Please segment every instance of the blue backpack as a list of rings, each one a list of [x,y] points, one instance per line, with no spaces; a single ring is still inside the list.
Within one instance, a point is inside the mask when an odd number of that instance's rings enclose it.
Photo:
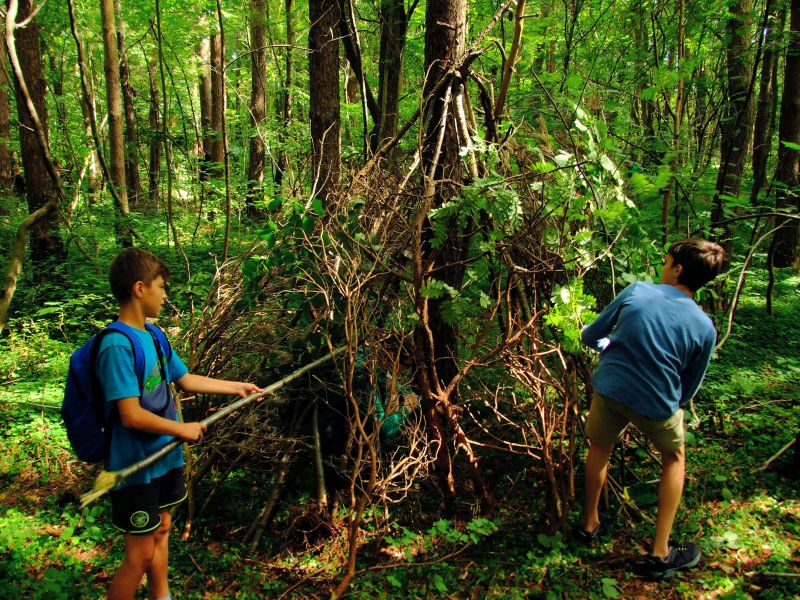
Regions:
[[[62,417],[70,444],[80,460],[90,463],[99,463],[106,457],[111,431],[111,419],[106,417],[105,402],[101,387],[95,373],[95,363],[102,338],[112,332],[117,332],[125,336],[131,344],[134,360],[134,370],[137,377],[141,398],[144,390],[144,350],[139,339],[130,326],[118,321],[114,321],[71,354],[69,368],[61,410]],[[163,364],[165,355],[168,363],[172,355],[171,347],[163,331],[158,327],[147,323],[146,328],[153,338],[163,376],[164,376]]]

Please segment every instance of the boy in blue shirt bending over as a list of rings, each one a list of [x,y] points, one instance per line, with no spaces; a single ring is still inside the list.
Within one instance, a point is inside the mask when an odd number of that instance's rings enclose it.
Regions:
[[[585,468],[585,508],[577,534],[585,542],[592,542],[604,529],[598,511],[599,497],[606,478],[609,456],[617,439],[631,421],[642,431],[661,454],[662,463],[655,537],[651,554],[642,566],[643,573],[654,579],[669,578],[678,571],[696,566],[700,559],[700,550],[694,542],[670,545],[669,538],[683,489],[685,470],[683,411],[680,407],[691,399],[699,389],[715,345],[716,333],[712,322],[693,300],[695,292],[718,275],[723,266],[724,251],[718,244],[704,240],[687,239],[672,244],[666,256],[659,285],[637,282],[626,288],[582,333],[583,343],[601,352],[600,363],[592,378],[594,393],[586,425],[589,447]]]
[[[183,423],[178,421],[175,401],[169,390],[169,382],[173,381],[183,390],[192,393],[247,395],[261,390],[254,384],[216,379],[191,374],[174,351],[170,357],[164,357],[156,339],[145,327],[146,318],[157,318],[166,299],[165,284],[170,279],[170,271],[162,261],[150,252],[135,248],[128,248],[119,254],[111,265],[109,277],[112,292],[119,303],[119,318],[138,338],[145,356],[143,390],[135,373],[133,349],[130,342],[122,333],[109,333],[102,338],[97,357],[96,372],[106,403],[106,413],[113,425],[105,468],[109,471],[116,471],[142,459],[175,438],[190,442],[201,441],[206,427],[198,422]],[[113,525],[125,533],[125,557],[110,586],[107,598],[133,600],[143,575],[147,575],[150,598],[156,600],[170,599],[167,575],[169,530],[171,521],[170,509],[187,498],[182,469],[184,462],[182,445],[150,467],[134,475],[110,493]]]

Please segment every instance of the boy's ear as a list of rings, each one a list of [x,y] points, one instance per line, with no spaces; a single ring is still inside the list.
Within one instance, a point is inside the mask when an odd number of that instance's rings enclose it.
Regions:
[[[142,280],[138,280],[133,284],[131,297],[142,297],[144,291],[145,285]]]

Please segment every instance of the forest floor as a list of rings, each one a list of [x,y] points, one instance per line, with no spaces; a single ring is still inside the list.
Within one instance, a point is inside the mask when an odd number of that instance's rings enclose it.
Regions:
[[[800,597],[800,460],[789,451],[763,472],[758,467],[800,432],[800,275],[788,269],[778,274],[774,317],[767,316],[764,305],[765,276],[755,272],[748,280],[736,317],[733,333],[713,363],[695,407],[699,423],[690,427],[687,439],[687,485],[675,527],[675,538],[697,541],[704,555],[698,567],[662,584],[642,580],[631,571],[634,562],[641,559],[652,536],[658,465],[631,442],[623,458],[617,457],[611,473],[639,508],[623,510],[613,494],[606,509],[610,529],[594,548],[576,548],[567,532],[580,513],[576,505],[565,533],[547,534],[538,518],[541,494],[527,477],[506,477],[496,493],[503,500],[489,519],[443,520],[436,506],[425,507],[435,492],[423,488],[392,514],[391,537],[370,537],[370,517],[365,520],[366,543],[359,553],[358,572],[347,595],[353,598],[783,598]],[[0,598],[101,598],[121,558],[121,540],[108,523],[109,506],[106,498],[80,512],[75,499],[91,486],[93,472],[74,460],[68,448],[58,413],[69,348],[35,320],[18,322],[0,352]],[[236,523],[253,501],[253,489],[234,489],[228,501],[213,516],[200,521],[188,542],[171,539],[171,584],[174,598],[231,598],[326,597],[340,578],[345,550],[341,535],[317,536],[289,506],[279,513],[264,551],[252,556],[239,543],[247,523]]]

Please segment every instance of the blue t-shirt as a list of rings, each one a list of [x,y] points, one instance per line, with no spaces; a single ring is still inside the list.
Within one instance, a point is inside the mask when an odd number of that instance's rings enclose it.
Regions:
[[[96,371],[106,402],[106,413],[113,423],[109,453],[105,462],[105,470],[117,471],[138,461],[158,450],[174,438],[167,435],[159,435],[124,428],[112,403],[120,399],[140,396],[139,382],[134,369],[134,356],[130,342],[123,334],[111,332],[103,337],[99,347],[96,365]],[[176,407],[168,386],[168,381],[162,381],[154,339],[148,331],[131,328],[139,340],[144,351],[145,367],[144,394],[140,401],[142,407],[163,417],[178,421]],[[129,477],[120,487],[136,484],[145,484],[173,469],[184,465],[182,445],[156,463]],[[189,371],[174,351],[165,368],[165,373],[169,381],[176,381]]]
[[[673,286],[637,282],[624,289],[595,321],[583,329],[581,338],[584,344],[601,352],[600,363],[592,377],[592,384],[598,392],[621,403],[647,418],[655,420],[667,419],[696,394],[701,384],[715,345],[716,331],[711,320],[690,297]]]

